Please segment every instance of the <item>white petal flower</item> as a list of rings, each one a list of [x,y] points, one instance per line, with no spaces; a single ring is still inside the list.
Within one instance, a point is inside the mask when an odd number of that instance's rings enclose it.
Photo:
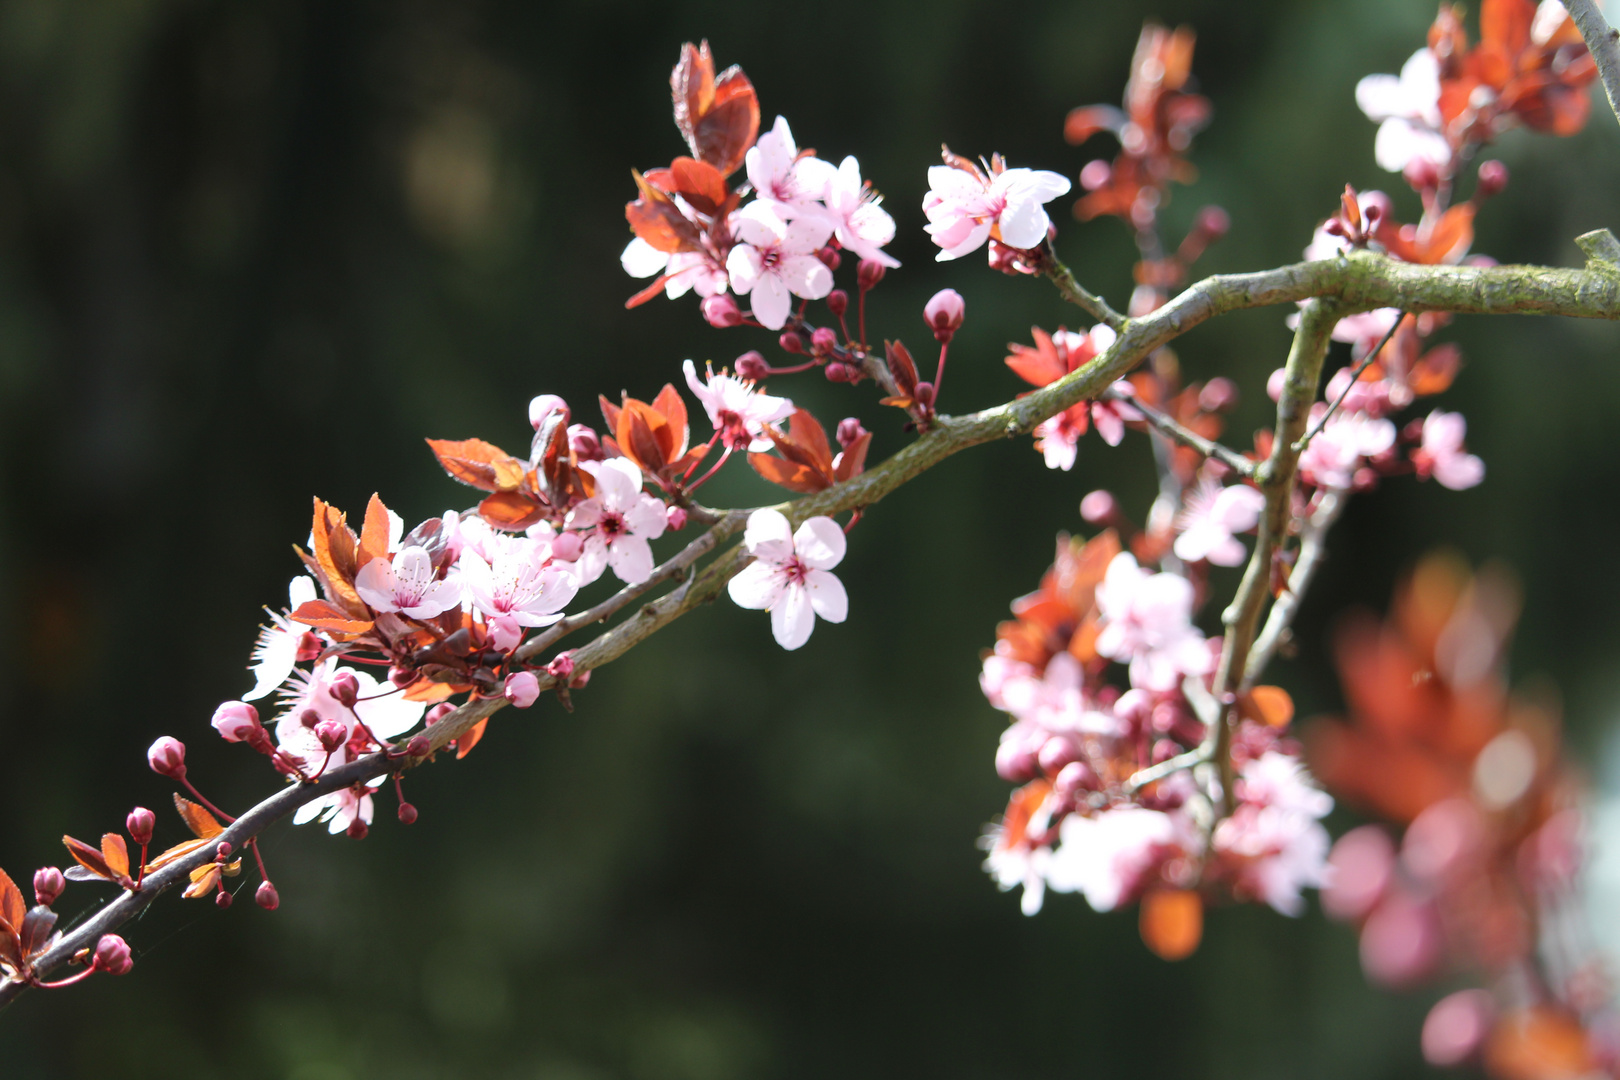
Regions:
[[[770,611],[774,638],[786,649],[798,649],[809,639],[817,616],[829,622],[843,622],[847,615],[848,598],[840,579],[828,572],[842,561],[847,547],[843,531],[829,518],[821,516],[808,519],[794,533],[784,515],[774,509],[761,509],[750,515],[743,542],[754,561],[733,577],[727,588],[734,602],[745,608]]]

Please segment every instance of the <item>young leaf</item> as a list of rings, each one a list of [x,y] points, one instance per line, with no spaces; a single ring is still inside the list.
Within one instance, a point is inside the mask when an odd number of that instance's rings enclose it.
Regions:
[[[6,873],[0,869],[0,927],[15,931],[20,929],[27,907],[23,894]]]
[[[290,615],[291,619],[314,627],[342,634],[362,634],[370,630],[374,624],[371,620],[356,619],[346,612],[323,600],[306,601]]]
[[[224,831],[224,826],[205,808],[180,796],[176,792],[173,796],[175,808],[189,829],[197,838],[205,840],[213,838]]]
[[[388,543],[391,527],[389,514],[379,495],[374,493],[368,505],[360,538],[357,560],[358,567],[364,567],[374,559],[388,557]]]

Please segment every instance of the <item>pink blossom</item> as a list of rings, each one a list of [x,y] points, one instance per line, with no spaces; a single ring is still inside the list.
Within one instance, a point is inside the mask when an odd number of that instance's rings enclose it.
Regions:
[[[391,559],[374,558],[360,569],[355,579],[355,588],[367,605],[377,612],[400,613],[415,619],[431,619],[461,603],[462,586],[454,574],[439,580],[431,557],[424,548],[412,545],[401,550]]]
[[[1095,911],[1108,912],[1131,898],[1141,888],[1149,871],[1184,845],[1188,830],[1166,812],[1128,806],[1103,811],[1091,817],[1071,813],[1060,826],[1061,845],[1054,851],[1046,869],[1047,884],[1061,892],[1081,892]]]
[[[406,699],[395,687],[377,681],[364,670],[339,667],[337,657],[330,657],[309,672],[297,672],[292,682],[281,691],[285,710],[275,721],[275,733],[279,749],[305,766],[312,775],[326,760],[326,753],[314,728],[323,721],[336,721],[353,738],[361,721],[376,739],[392,739],[418,724],[427,705]],[[348,760],[348,745],[343,745],[332,755],[330,765],[341,765]],[[356,699],[352,708],[342,704],[350,684]]]
[[[242,742],[252,738],[260,726],[257,709],[243,701],[228,701],[223,703],[216,709],[211,722],[216,731],[228,742]]]
[[[834,285],[831,270],[814,254],[829,240],[833,226],[822,217],[800,216],[789,222],[772,210],[772,204],[757,200],[733,215],[737,242],[726,259],[731,285],[739,295],[751,295],[752,314],[765,327],[779,331],[786,322],[791,306],[791,295],[813,300],[824,298]]]
[[[178,780],[183,779],[186,772],[185,759],[186,749],[183,743],[170,736],[161,736],[149,748],[147,754],[149,766],[155,773]]]
[[[788,418],[794,413],[794,405],[789,399],[767,395],[756,390],[753,382],[723,372],[717,376],[710,367],[706,372],[706,381],[699,381],[692,360],[685,360],[683,367],[687,384],[704,408],[713,426],[728,447],[766,453],[774,445],[765,433],[765,426]]]
[[[1217,826],[1212,838],[1214,850],[1226,860],[1236,860],[1238,888],[1253,893],[1282,914],[1298,916],[1303,910],[1302,887],[1322,887],[1328,883],[1329,836],[1318,820],[1332,810],[1333,799],[1312,785],[1299,759],[1272,750],[1247,763],[1240,771],[1236,788],[1239,804],[1235,812]]]
[[[1050,733],[1080,733],[1112,736],[1122,734],[1120,723],[1113,715],[1101,709],[1084,694],[1084,673],[1078,661],[1068,653],[1059,653],[1051,659],[1042,675],[1017,678],[1005,680],[1001,688],[1002,707],[1017,719],[1029,722]]]
[[[374,801],[368,790],[364,793],[357,793],[353,787],[349,787],[304,804],[294,815],[294,824],[302,824],[318,819],[327,823],[329,834],[336,835],[347,831],[356,820],[369,827],[374,818]],[[367,789],[374,789],[382,784],[384,778],[378,777],[364,782]]]
[[[1126,422],[1141,421],[1144,416],[1135,406],[1124,400],[1109,399],[1090,402],[1091,419],[1100,437],[1110,446],[1118,446],[1123,440]],[[1128,389],[1128,384],[1118,380],[1114,385],[1116,389],[1124,387]],[[1094,330],[1092,337],[1097,337]]]
[[[566,519],[570,528],[589,530],[577,563],[580,585],[594,582],[609,565],[622,581],[635,585],[648,579],[654,564],[649,541],[662,536],[668,524],[664,503],[642,491],[643,478],[639,468],[625,458],[616,458],[598,462],[586,462],[580,466],[597,481],[597,494],[574,508]]]
[[[774,638],[785,650],[799,649],[810,637],[816,616],[838,624],[847,616],[847,595],[840,580],[828,571],[840,563],[847,549],[844,533],[831,518],[820,516],[809,518],[794,532],[785,516],[771,508],[753,511],[745,528],[744,545],[753,561],[732,579],[728,586],[731,599],[743,608],[770,611]]]
[[[248,702],[265,697],[287,680],[297,661],[300,645],[309,629],[305,625],[293,623],[286,615],[279,615],[266,609],[272,624],[262,627],[252,654],[250,668],[255,677],[255,687],[242,698]],[[303,603],[317,599],[315,580],[305,575],[291,580],[289,587],[289,613],[297,610]]]
[[[1465,451],[1466,419],[1459,413],[1436,410],[1423,421],[1421,446],[1412,455],[1420,476],[1431,476],[1442,485],[1452,490],[1465,490],[1483,482],[1485,467],[1480,458]]]
[[[801,155],[786,119],[778,115],[771,130],[763,133],[745,155],[746,173],[760,203],[787,221],[805,215],[819,215],[822,209],[815,204],[825,197],[838,172],[832,164],[807,152]]]
[[[1099,654],[1128,664],[1133,687],[1167,692],[1178,685],[1180,675],[1205,675],[1211,668],[1211,658],[1203,636],[1190,622],[1194,598],[1193,586],[1185,578],[1169,573],[1152,573],[1139,567],[1131,553],[1120,553],[1111,561],[1104,580],[1096,589],[1096,601],[1103,624],[1095,645]]]
[[[834,227],[834,235],[840,245],[862,259],[869,259],[887,267],[898,267],[900,263],[881,249],[894,239],[896,230],[893,218],[880,207],[881,197],[861,178],[857,159],[851,156],[845,158],[829,182],[825,196],[826,212]]]
[[[1443,174],[1450,165],[1453,151],[1442,133],[1443,121],[1440,110],[1440,67],[1438,59],[1428,48],[1420,48],[1404,63],[1399,77],[1385,74],[1369,75],[1360,80],[1356,88],[1357,103],[1370,120],[1381,122],[1375,143],[1375,158],[1380,166],[1392,172],[1403,172],[1413,161],[1420,160],[1431,164]]]
[[[1304,479],[1319,487],[1346,491],[1353,486],[1355,472],[1363,458],[1383,453],[1394,445],[1396,436],[1394,425],[1386,419],[1376,419],[1366,413],[1341,411],[1335,413],[1312,439],[1300,456],[1299,467]],[[1310,421],[1313,430],[1329,406],[1319,403],[1312,408]]]
[[[643,278],[666,274],[664,289],[667,297],[674,299],[692,291],[705,298],[726,293],[728,278],[725,267],[708,251],[666,253],[658,250],[638,237],[631,240],[621,255],[621,265],[629,276]]]
[[[1042,909],[1046,887],[1046,875],[1053,853],[1048,845],[1031,843],[1031,833],[1038,835],[1047,832],[1050,796],[1035,813],[1022,833],[1014,841],[1009,835],[1005,824],[999,822],[989,827],[980,841],[980,847],[988,852],[983,868],[1003,892],[1022,886],[1020,906],[1024,916],[1034,916]]]
[[[1050,223],[1044,204],[1069,192],[1070,181],[1056,173],[1025,168],[1006,169],[989,179],[968,170],[941,165],[929,168],[930,190],[922,205],[930,223],[925,229],[943,250],[936,257],[939,262],[954,259],[978,249],[993,237],[1011,248],[1026,249],[1037,247],[1046,240]]]
[[[1089,404],[1082,402],[1048,418],[1036,427],[1033,432],[1036,449],[1043,454],[1046,466],[1050,469],[1071,470],[1077,458],[1078,442],[1087,430],[1089,422]]]
[[[503,688],[504,697],[516,708],[525,709],[533,705],[539,696],[539,684],[536,675],[530,671],[519,671],[507,676]]]
[[[1327,226],[1337,217],[1328,219],[1318,226],[1303,256],[1308,260],[1319,260],[1331,258],[1353,249],[1350,241],[1344,236],[1328,231]],[[1357,197],[1358,207],[1365,223],[1379,217],[1389,220],[1393,213],[1393,202],[1386,193],[1376,190],[1360,192]],[[1297,327],[1299,316],[1296,312],[1287,319],[1290,330]]]
[[[492,534],[483,542],[481,553],[470,548],[463,551],[458,567],[468,603],[488,621],[491,630],[497,634],[497,648],[515,647],[525,627],[547,626],[562,618],[562,609],[572,600],[581,584],[572,567],[549,560],[550,546],[547,540]]]
[[[1183,508],[1176,520],[1176,528],[1181,531],[1174,544],[1176,557],[1188,562],[1204,560],[1218,566],[1237,566],[1245,559],[1245,547],[1234,535],[1255,528],[1266,500],[1258,490],[1243,484],[1223,487],[1215,480],[1206,476],[1187,497]]]
[[[963,323],[965,316],[965,301],[956,290],[947,288],[939,291],[925,304],[924,315],[925,321],[935,333],[936,339],[947,343]]]

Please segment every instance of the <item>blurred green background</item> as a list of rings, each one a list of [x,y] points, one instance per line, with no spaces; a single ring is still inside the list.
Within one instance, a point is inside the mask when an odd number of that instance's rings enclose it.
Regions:
[[[1192,155],[1203,175],[1166,213],[1172,240],[1205,202],[1226,206],[1235,226],[1200,269],[1254,269],[1295,259],[1345,183],[1390,189],[1409,219],[1416,199],[1372,164],[1373,129],[1352,103],[1356,78],[1400,67],[1434,15],[1430,0],[1111,3],[1022,0],[784,5],[463,2],[0,1],[0,863],[20,880],[65,856],[55,837],[113,829],[135,802],[160,808],[160,841],[182,835],[142,752],[163,732],[188,740],[192,775],[216,801],[242,806],[275,786],[261,760],[209,733],[212,706],[252,685],[243,669],[263,603],[282,604],[314,494],[356,512],[375,489],[410,522],[472,500],[437,470],[421,438],[480,436],[521,451],[530,395],[559,392],[588,420],[597,391],[651,396],[687,356],[725,363],[768,336],[708,329],[691,299],[624,312],[627,173],[680,153],[665,82],[682,40],[710,37],[720,64],[742,63],[763,103],[826,157],[856,153],[899,223],[899,271],[873,295],[873,332],[926,343],[921,303],[946,284],[968,298],[945,409],[964,412],[1019,390],[1000,357],[1031,325],[1078,321],[1044,284],[933,261],[918,205],[939,143],[1070,173],[1113,146],[1062,144],[1067,108],[1118,98],[1142,17],[1191,22],[1200,34],[1195,70],[1217,113]],[[453,1078],[1016,1077],[1393,1077],[1423,1074],[1416,1037],[1432,991],[1396,998],[1366,986],[1345,927],[1251,908],[1215,912],[1195,958],[1169,966],[1145,952],[1129,912],[1100,917],[1069,896],[1029,920],[981,874],[974,839],[1006,798],[991,761],[1002,720],[976,691],[977,660],[1012,597],[1032,589],[1084,491],[1108,485],[1140,515],[1153,484],[1146,444],[1136,435],[1116,452],[1089,438],[1074,474],[1049,473],[1024,439],[956,457],[884,503],[855,531],[844,569],[853,615],[790,655],[770,643],[765,616],[718,604],[601,672],[569,716],[552,704],[499,718],[473,756],[410,777],[420,823],[397,826],[389,799],[364,843],[281,825],[263,845],[284,903],[278,912],[166,901],[129,929],[137,973],[23,1001],[0,1016],[0,1075],[11,1077]],[[1276,669],[1308,715],[1339,703],[1325,646],[1333,614],[1357,602],[1382,608],[1402,567],[1440,542],[1516,566],[1528,589],[1514,672],[1561,686],[1576,751],[1602,753],[1620,694],[1614,401],[1620,388],[1615,326],[1530,319],[1461,320],[1450,330],[1470,364],[1443,406],[1463,409],[1489,481],[1461,495],[1403,479],[1353,503],[1301,625],[1302,655]],[[1514,181],[1483,216],[1477,249],[1509,261],[1576,262],[1575,234],[1620,221],[1620,131],[1598,110],[1584,134],[1561,142],[1514,133],[1497,147]],[[1177,346],[1190,377],[1230,374],[1247,392],[1233,440],[1265,421],[1263,379],[1287,351],[1281,310],[1207,324]],[[1119,221],[1077,225],[1057,203],[1061,250],[1086,282],[1123,305],[1133,251]],[[863,416],[886,455],[903,437],[867,392],[803,377],[775,385],[824,417]],[[735,506],[774,498],[736,466],[708,494]],[[87,911],[95,890],[77,885],[60,910]]]

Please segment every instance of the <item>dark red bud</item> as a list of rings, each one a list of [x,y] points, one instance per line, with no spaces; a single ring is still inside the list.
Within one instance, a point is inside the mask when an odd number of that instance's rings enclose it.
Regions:
[[[863,291],[870,290],[883,279],[886,273],[886,267],[880,262],[870,259],[863,259],[858,263],[857,272],[858,287]]]
[[[397,688],[404,688],[415,682],[418,677],[417,672],[409,668],[395,665],[389,668],[388,676],[390,683]]]
[[[230,907],[233,901],[232,894],[224,889],[223,883],[216,895],[215,902],[220,909],[225,909]]]
[[[728,328],[742,324],[743,317],[737,303],[729,293],[721,293],[704,299],[700,306],[703,316],[713,328]]]
[[[912,396],[917,403],[925,407],[933,406],[935,393],[933,383],[924,381],[917,384]]]
[[[860,438],[868,433],[857,418],[849,417],[840,421],[836,431],[836,438],[841,446],[847,448]]]
[[[1501,192],[1507,185],[1509,178],[1509,170],[1500,160],[1490,159],[1481,163],[1478,170],[1478,183],[1475,195],[1475,200],[1482,201]]]
[[[415,823],[418,818],[418,813],[417,809],[414,805],[407,802],[401,802],[397,809],[397,816],[399,821],[403,824],[409,825]]]
[[[366,823],[356,816],[351,822],[346,831],[346,835],[354,839],[363,839],[368,835],[369,829]]]
[[[66,881],[61,871],[55,867],[47,867],[37,870],[32,881],[37,904],[49,907],[61,895],[65,888]]]
[[[817,258],[827,266],[829,270],[836,271],[841,265],[841,256],[835,248],[828,246],[820,249],[815,253]]]
[[[431,726],[439,722],[454,711],[455,706],[449,703],[442,703],[435,706],[426,713],[425,726]]]
[[[410,739],[406,744],[405,748],[407,755],[418,758],[425,757],[431,752],[431,742],[426,736],[418,734]]]
[[[279,906],[279,894],[271,882],[265,880],[257,889],[255,895],[255,901],[262,909],[275,911]]]
[[[826,298],[827,306],[834,317],[842,318],[847,310],[848,306],[848,293],[841,289],[833,289]]]
[[[812,332],[811,339],[811,346],[812,352],[818,355],[824,355],[835,349],[838,343],[838,334],[828,327],[819,327]]]
[[[847,365],[840,362],[833,362],[826,365],[824,370],[826,379],[832,382],[848,382],[852,381],[853,370]]]
[[[347,708],[352,708],[358,699],[359,686],[354,674],[344,671],[334,677],[329,685],[331,696],[342,705]]]
[[[576,457],[582,461],[593,461],[602,460],[603,452],[598,434],[589,426],[582,424],[570,425],[567,431],[569,446]]]
[[[348,741],[348,727],[340,721],[328,719],[321,721],[315,725],[314,732],[323,749],[329,753],[335,752]]]
[[[805,352],[805,344],[801,335],[796,331],[784,331],[779,338],[779,346],[785,351],[792,354],[801,354]]]
[[[567,680],[573,675],[576,666],[571,650],[560,654],[547,664],[546,668],[547,674],[558,680]]]
[[[216,861],[223,862],[227,861],[233,850],[232,844],[228,842],[222,841],[216,847]]]
[[[126,817],[126,828],[135,843],[144,846],[150,844],[155,826],[155,814],[149,809],[142,807],[135,807]]]
[[[154,772],[178,780],[183,779],[186,774],[184,744],[171,736],[163,736],[154,742],[148,751],[148,764]]]
[[[760,382],[767,378],[770,372],[769,366],[763,355],[756,350],[751,350],[739,356],[734,363],[734,370],[739,378],[755,382]]]
[[[133,965],[130,947],[120,936],[113,934],[102,935],[97,944],[92,958],[92,969],[104,971],[113,975],[127,974]]]
[[[1335,217],[1326,222],[1323,227],[1323,231],[1330,235],[1341,237],[1347,236],[1347,228],[1340,218]]]
[[[299,719],[302,726],[309,729],[313,729],[317,724],[321,722],[321,718],[318,712],[312,708],[307,708],[299,714]]]

